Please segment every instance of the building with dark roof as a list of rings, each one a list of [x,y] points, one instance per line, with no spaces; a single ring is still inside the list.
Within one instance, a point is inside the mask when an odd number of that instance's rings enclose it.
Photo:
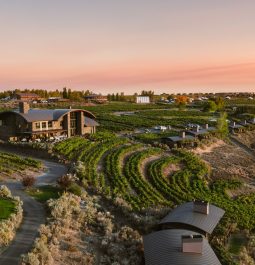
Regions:
[[[167,137],[162,138],[162,142],[166,144],[170,147],[172,148],[181,147],[194,147],[195,145],[195,137],[191,135],[187,135],[185,131],[182,131],[179,136],[175,136]]]
[[[255,118],[252,118],[254,119],[248,120],[248,123],[255,125]]]
[[[191,130],[187,131],[187,134],[199,139],[208,138],[214,131],[215,133],[217,129],[214,127],[209,127],[207,123],[204,127],[205,128],[198,126],[193,130]]]
[[[34,93],[16,93],[14,97],[15,98],[18,100],[25,101],[33,101],[40,100],[41,98],[40,96]]]
[[[143,237],[144,247],[145,264],[148,265],[221,265],[221,264],[211,247],[207,239],[200,234],[188,230],[176,229],[166,229],[168,230],[157,231]]]
[[[220,220],[223,216],[225,212],[220,208],[206,202],[195,201],[191,202],[185,203],[179,206],[172,211],[165,217],[160,221],[160,226],[171,228],[183,228],[198,232],[205,235],[207,234],[211,234]]]
[[[20,102],[19,110],[13,111],[5,111],[0,113],[0,138],[4,140],[17,140],[24,137],[29,139],[38,138],[46,138],[56,136],[64,135],[68,137],[95,133],[98,124],[95,120],[95,116],[89,111],[78,109],[30,109],[29,104],[25,102]]]
[[[231,122],[233,123],[229,124],[229,128],[232,133],[239,132],[245,131],[243,130],[245,129],[243,125],[239,124],[235,123],[237,122]]]
[[[219,265],[221,264],[208,242],[207,235],[212,233],[218,223],[225,213],[222,209],[203,201],[195,201],[182,204],[169,213],[166,217],[162,219],[159,225],[159,230],[143,237],[145,262],[146,265],[187,265],[185,264],[194,265]]]
[[[96,94],[91,94],[89,95],[88,95],[84,97],[87,102],[92,102],[101,104],[104,103],[108,102],[107,96],[104,96]]]

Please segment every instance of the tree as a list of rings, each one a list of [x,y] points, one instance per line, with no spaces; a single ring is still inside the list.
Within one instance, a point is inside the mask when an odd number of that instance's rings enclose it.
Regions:
[[[67,99],[68,97],[67,88],[65,86],[63,89],[63,98]]]
[[[219,118],[218,119],[217,124],[217,128],[219,132],[220,132],[223,137],[227,137],[227,136],[229,133],[227,120],[227,116],[226,112],[222,112],[224,113],[221,113]]]
[[[69,99],[71,97],[71,93],[72,93],[71,89],[68,89],[67,98]]]
[[[224,109],[225,105],[224,99],[221,97],[217,97],[215,100],[215,102],[219,111]]]
[[[215,102],[216,101],[210,100],[209,100],[205,103],[204,107],[204,111],[214,112],[217,111],[218,107]]]
[[[186,106],[188,101],[188,97],[183,95],[179,95],[181,96],[177,96],[176,101],[176,102],[178,105],[179,109],[184,109]]]
[[[144,90],[141,92],[141,96],[149,96],[151,102],[152,100],[153,102],[154,95],[154,91],[150,90],[148,91]]]

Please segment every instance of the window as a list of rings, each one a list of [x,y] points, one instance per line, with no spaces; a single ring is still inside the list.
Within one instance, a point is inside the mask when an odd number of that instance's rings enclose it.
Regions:
[[[46,129],[47,125],[47,123],[46,122],[42,122],[42,128],[45,129]]]
[[[72,119],[76,119],[76,113],[75,112],[71,112],[70,115],[71,120]]]
[[[3,121],[1,119],[0,121],[0,126],[4,125],[3,124]]]
[[[51,128],[53,127],[53,122],[51,121],[48,122],[48,127]]]
[[[36,129],[40,129],[40,124],[41,123],[37,122],[35,124]]]
[[[76,126],[76,121],[75,120],[71,120],[70,122],[71,128],[75,128]]]

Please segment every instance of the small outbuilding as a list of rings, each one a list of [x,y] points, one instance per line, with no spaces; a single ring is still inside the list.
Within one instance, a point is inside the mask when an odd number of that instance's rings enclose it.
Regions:
[[[182,131],[179,136],[175,136],[167,137],[162,138],[162,142],[165,144],[166,144],[171,148],[188,147],[195,147],[196,145],[196,141],[195,137],[191,135],[187,135],[185,131]]]

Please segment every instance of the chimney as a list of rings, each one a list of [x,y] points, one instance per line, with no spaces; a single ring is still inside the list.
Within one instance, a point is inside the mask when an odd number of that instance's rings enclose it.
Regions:
[[[69,109],[72,109],[72,106],[70,104]]]
[[[237,126],[236,125],[236,122],[233,122],[233,127]]]
[[[245,119],[244,121],[244,125],[247,125],[247,121]]]
[[[209,214],[209,203],[204,201],[195,200],[194,202],[193,200],[193,212],[201,213],[207,215]]]
[[[19,112],[24,114],[28,113],[28,112],[30,108],[29,103],[25,102],[20,102],[19,105]]]
[[[255,116],[253,119],[253,123],[255,123]]]
[[[185,130],[184,132],[183,130],[180,134],[181,139],[182,138],[185,138],[186,136]]]
[[[203,239],[202,235],[183,235],[182,238],[182,252],[185,253],[191,253],[202,254],[203,250]]]
[[[196,127],[196,132],[200,132],[199,131],[200,126],[198,124]]]
[[[208,130],[209,126],[208,124],[205,124],[205,129]]]

